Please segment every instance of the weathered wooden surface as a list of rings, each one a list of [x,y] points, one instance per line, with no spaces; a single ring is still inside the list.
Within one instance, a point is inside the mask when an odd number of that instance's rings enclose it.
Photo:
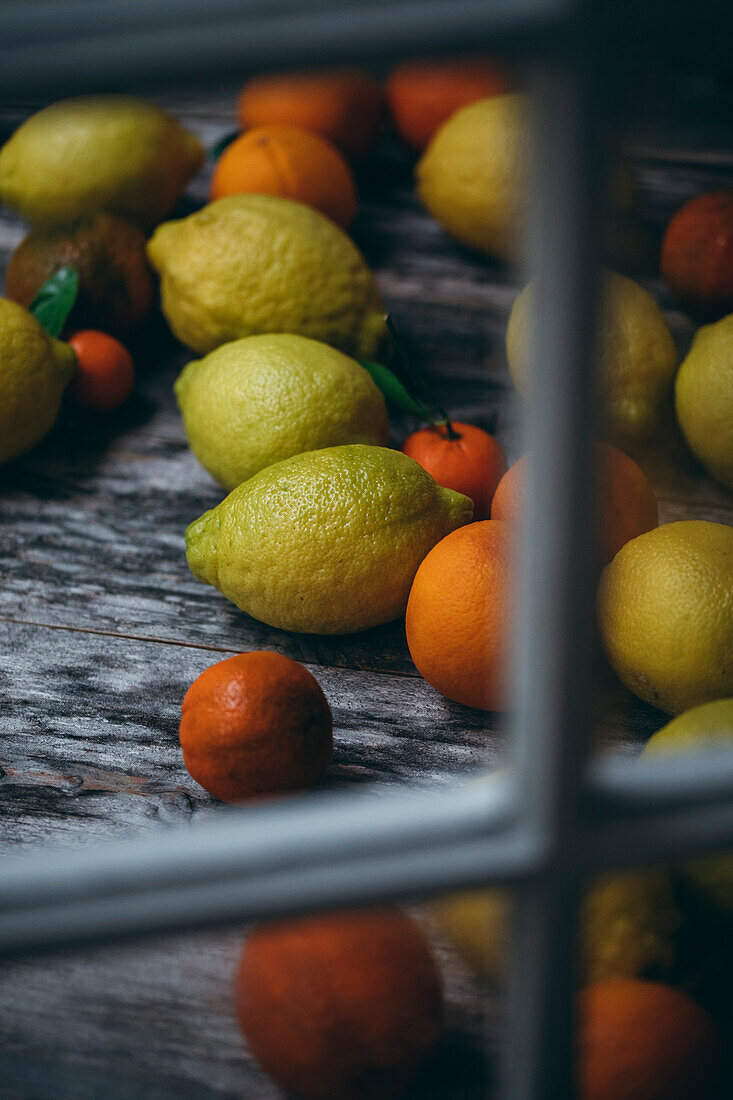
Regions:
[[[325,786],[413,781],[435,784],[500,762],[504,750],[500,719],[443,701],[414,672],[400,622],[358,637],[329,639],[289,635],[254,622],[191,577],[182,554],[185,524],[219,500],[218,490],[188,451],[170,387],[187,356],[158,325],[151,325],[135,349],[141,377],[134,398],[120,414],[104,421],[65,416],[45,444],[0,474],[0,689],[0,846],[7,850],[38,843],[69,845],[130,831],[203,820],[217,809],[186,773],[176,739],[178,711],[185,688],[201,670],[224,655],[257,646],[277,649],[307,663],[320,680],[334,710],[336,750]],[[234,930],[7,966],[0,977],[1,1095],[14,1098],[243,1097],[266,1100],[279,1094],[249,1062],[232,1018],[229,981],[243,933]],[[353,232],[375,271],[387,304],[454,416],[492,427],[512,460],[521,452],[519,408],[505,368],[502,344],[507,315],[517,288],[514,274],[455,246],[420,210],[412,196],[410,165],[389,146],[379,162],[362,173],[363,208]],[[648,224],[658,228],[688,195],[733,179],[733,154],[714,125],[705,131],[703,150],[688,119],[688,145],[669,148],[654,142],[653,131],[638,133],[629,154]],[[421,1098],[474,1098],[485,1093],[490,1005],[462,968],[440,948],[449,987],[449,1018],[445,1041],[413,1094]],[[731,518],[731,499],[674,443],[639,456],[658,489],[662,518]],[[604,670],[599,674],[598,737],[600,744],[632,752],[665,718],[636,701]],[[232,127],[232,98],[176,102],[177,112],[209,143]],[[0,210],[0,265],[24,233],[20,222]],[[689,339],[690,323],[673,309],[668,315],[681,346]],[[183,209],[206,199],[206,173],[193,183]],[[0,133],[11,128],[28,110],[0,109]],[[651,272],[644,279],[665,306],[671,305]]]

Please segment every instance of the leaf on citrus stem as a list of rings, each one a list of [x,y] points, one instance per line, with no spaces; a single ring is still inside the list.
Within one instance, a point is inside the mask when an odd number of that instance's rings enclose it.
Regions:
[[[406,413],[426,419],[431,421],[432,417],[427,407],[411,396],[401,381],[386,366],[367,360],[359,359],[358,361],[370,375],[375,383],[382,393],[389,407],[396,412]]]
[[[79,286],[79,274],[71,265],[61,268],[45,281],[31,302],[29,311],[39,322],[51,337],[59,338],[77,298]]]

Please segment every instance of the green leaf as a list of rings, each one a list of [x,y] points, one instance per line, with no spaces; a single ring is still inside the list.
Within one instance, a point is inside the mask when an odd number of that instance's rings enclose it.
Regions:
[[[211,161],[216,161],[230,144],[238,138],[242,132],[238,130],[228,132],[224,135],[207,150],[207,159]]]
[[[59,338],[77,298],[79,286],[79,274],[73,267],[67,266],[59,269],[43,284],[33,299],[29,308],[31,313],[52,337]]]
[[[358,361],[370,375],[382,393],[389,407],[396,412],[407,413],[428,420],[432,420],[432,415],[425,405],[412,397],[403,384],[390,369],[380,364],[366,360],[360,359]]]

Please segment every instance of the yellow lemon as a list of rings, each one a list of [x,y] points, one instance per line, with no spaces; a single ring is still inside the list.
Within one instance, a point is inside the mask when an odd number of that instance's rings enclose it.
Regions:
[[[186,218],[159,226],[147,247],[150,261],[161,277],[162,308],[175,335],[189,347],[202,354],[237,338],[262,333],[295,333],[323,341],[359,357],[372,358],[385,331],[377,287],[363,257],[349,237],[328,218],[307,206],[274,195],[245,194],[221,198]]]
[[[609,661],[622,682],[641,699],[672,714],[733,693],[733,527],[704,521],[685,521],[668,524],[641,535],[626,544],[602,573],[598,595],[599,630]]]
[[[31,314],[20,306],[5,299],[0,299],[0,463],[4,463],[30,450],[48,433],[56,421],[63,393],[75,370],[76,356],[69,344],[51,338]]]
[[[243,338],[219,347],[203,359],[188,364],[174,386],[191,448],[201,463],[224,488],[231,489],[269,465],[302,452],[349,443],[387,445],[390,426],[383,396],[365,369],[354,360],[324,343],[293,334],[269,334]]]
[[[675,345],[661,311],[649,293],[630,278],[608,271],[604,280],[600,327],[598,335],[598,381],[603,416],[607,430],[613,437],[646,438],[656,429],[663,406],[671,391],[677,360]],[[515,300],[508,323],[506,345],[509,368],[515,385],[524,397],[531,391],[531,381],[526,376],[526,364],[534,285],[530,283]],[[541,353],[542,335],[540,331],[537,336]]]
[[[426,471],[406,455],[390,449],[356,444],[307,452],[269,466],[236,488],[220,505],[190,525],[185,535],[188,564],[197,578],[218,588],[225,596],[255,618],[281,629],[320,634],[337,634],[363,630],[394,619],[404,612],[415,571],[429,550],[446,534],[470,520],[474,506],[466,496],[438,486]]]
[[[733,313],[716,323],[704,326],[697,331],[688,354],[681,364],[675,383],[675,402],[678,421],[692,451],[714,477],[733,489]]]
[[[146,227],[168,215],[189,180],[203,163],[204,151],[198,139],[160,109],[138,98],[116,95],[79,97],[59,102],[36,113],[19,127],[0,151],[0,199],[33,224],[56,224],[100,212],[114,213]]]

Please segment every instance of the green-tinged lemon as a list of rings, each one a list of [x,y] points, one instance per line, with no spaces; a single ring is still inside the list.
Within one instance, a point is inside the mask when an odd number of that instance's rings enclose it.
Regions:
[[[191,524],[186,533],[186,555],[195,577],[218,588],[225,596],[255,618],[282,629],[319,634],[351,633],[390,621],[404,612],[414,574],[425,555],[446,534],[470,520],[474,506],[466,496],[440,487],[418,463],[396,450],[355,444],[312,451],[283,460],[259,472],[230,493],[221,504]]]
[[[219,347],[202,359],[188,364],[174,386],[190,446],[199,461],[224,488],[231,489],[269,465],[303,452],[350,443],[386,445],[389,437],[389,424],[384,398],[366,370],[351,358],[321,342],[293,334],[268,334],[242,338]]]
[[[691,450],[715,478],[733,489],[733,313],[715,323],[704,326],[697,331],[690,350],[680,367],[675,384],[675,399],[677,418]]]
[[[146,227],[155,224],[170,212],[186,184],[203,163],[204,151],[200,141],[163,111],[149,103],[128,95],[82,96],[58,102],[34,114],[16,130],[0,152],[0,200],[35,225],[50,225],[101,212],[113,213]]]
[[[0,299],[0,463],[4,463],[30,450],[48,433],[56,421],[63,393],[75,370],[76,358],[70,345],[50,337],[34,317],[23,308],[6,299]]]
[[[159,226],[148,245],[148,256],[161,277],[162,308],[175,335],[187,346],[202,354],[234,339],[261,333],[296,333],[329,343],[349,354],[372,359],[385,332],[378,290],[364,259],[350,238],[327,217],[295,201],[270,195],[244,194],[218,199],[189,217]]]
[[[601,318],[597,341],[598,355],[597,369],[603,419],[610,436],[644,439],[658,426],[661,411],[671,391],[677,360],[675,345],[662,313],[649,293],[630,278],[608,271],[604,280]],[[515,300],[508,323],[506,342],[509,369],[516,387],[524,397],[531,393],[531,380],[525,375],[534,286],[530,283]],[[536,336],[541,355],[543,334],[539,331]]]
[[[641,699],[674,715],[699,704],[733,694],[733,527],[705,521],[683,521],[664,525],[628,541],[602,573],[598,594],[598,614],[600,634],[609,662],[623,683]]]
[[[675,960],[679,916],[676,909],[669,875],[665,872],[627,874],[602,879],[588,891],[582,909],[580,934],[582,949],[583,980],[589,983],[623,977],[660,976],[669,972]],[[444,896],[433,903],[432,909],[438,925],[455,947],[459,954],[478,975],[493,982],[499,981],[506,972],[511,915],[511,898],[501,890],[491,889]]]

